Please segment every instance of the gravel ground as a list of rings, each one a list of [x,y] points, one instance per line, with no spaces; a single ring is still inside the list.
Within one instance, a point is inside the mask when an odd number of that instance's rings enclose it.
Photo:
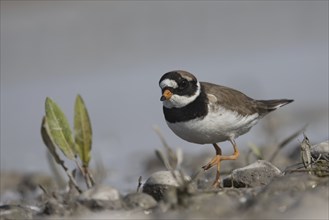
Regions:
[[[24,174],[9,172],[1,172],[0,219],[155,219],[212,219],[225,218],[248,219],[328,219],[329,177],[328,142],[324,142],[305,149],[311,155],[309,165],[303,154],[303,148],[298,146],[296,150],[301,156],[296,157],[296,153],[289,155],[278,155],[274,163],[264,159],[251,161],[247,164],[239,163],[225,163],[225,169],[232,170],[222,178],[222,188],[215,189],[211,187],[211,182],[214,177],[212,170],[205,172],[201,171],[192,177],[185,173],[192,173],[188,171],[183,172],[185,165],[174,163],[176,158],[160,153],[160,161],[167,160],[167,168],[152,173],[146,181],[141,181],[138,192],[133,192],[123,195],[119,190],[107,185],[96,185],[90,189],[86,189],[80,194],[70,185],[63,188],[60,187],[53,177],[41,174]],[[197,159],[188,156],[185,161],[197,161]],[[190,170],[199,170],[191,165]],[[181,166],[183,169],[173,169]],[[280,169],[275,165],[280,164]]]

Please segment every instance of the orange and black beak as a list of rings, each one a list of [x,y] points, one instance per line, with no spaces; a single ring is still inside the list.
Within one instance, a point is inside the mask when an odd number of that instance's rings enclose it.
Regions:
[[[163,101],[168,100],[172,97],[173,93],[168,89],[165,89],[163,92],[162,97],[161,95],[160,101]]]

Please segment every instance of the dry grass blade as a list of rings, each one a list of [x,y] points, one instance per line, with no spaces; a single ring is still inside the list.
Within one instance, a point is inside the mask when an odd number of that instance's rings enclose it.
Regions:
[[[102,157],[100,157],[96,155],[95,164],[93,165],[95,165],[93,169],[94,177],[94,183],[97,184],[103,182],[106,178],[108,174],[104,164],[101,158]]]
[[[155,150],[155,153],[158,158],[163,164],[166,168],[168,170],[173,170],[173,169],[169,162],[168,161],[168,160],[161,151],[157,150]]]
[[[247,154],[246,157],[246,164],[249,164],[250,163],[249,158],[251,155],[255,157],[258,160],[262,160],[263,158],[263,156],[260,148],[256,145],[252,143],[249,143],[248,146],[249,149]]]
[[[175,153],[169,146],[165,140],[165,139],[160,130],[159,127],[155,126],[153,128],[155,132],[156,132],[160,139],[167,152],[168,157],[168,161],[172,169],[177,169],[178,159]]]
[[[312,163],[312,158],[311,154],[310,149],[311,148],[309,140],[305,134],[304,133],[304,138],[300,145],[301,149],[301,159],[303,164],[306,169],[311,169]]]
[[[281,150],[289,143],[296,138],[297,138],[297,136],[304,132],[307,126],[306,124],[303,128],[297,131],[288,137],[279,144],[276,150],[272,155],[269,161],[272,162],[273,162],[273,161],[279,152]]]
[[[56,181],[57,186],[61,189],[65,189],[66,185],[66,181],[64,177],[60,171],[62,171],[58,168],[62,167],[63,169],[63,166],[56,165],[58,164],[55,160],[53,156],[50,152],[47,152],[46,157],[47,155],[47,160],[49,164],[52,175]]]
[[[140,189],[142,185],[142,177],[141,175],[138,179],[138,184],[136,192],[140,192]]]

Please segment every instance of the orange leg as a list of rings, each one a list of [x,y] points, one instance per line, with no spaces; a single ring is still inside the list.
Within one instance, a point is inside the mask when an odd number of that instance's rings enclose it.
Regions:
[[[209,163],[202,167],[205,170],[207,170],[216,165],[217,165],[217,169],[216,176],[215,180],[213,184],[214,187],[220,187],[220,169],[221,161],[224,160],[235,160],[237,159],[239,155],[239,151],[238,150],[235,142],[234,139],[230,139],[230,141],[234,149],[234,151],[233,155],[227,156],[223,156],[222,153],[221,149],[215,142],[213,145],[216,151],[216,155],[215,156]]]

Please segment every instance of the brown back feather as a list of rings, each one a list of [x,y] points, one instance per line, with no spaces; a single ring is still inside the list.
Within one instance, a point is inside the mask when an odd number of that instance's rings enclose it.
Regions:
[[[217,103],[229,110],[237,112],[242,115],[250,115],[256,112],[261,116],[263,116],[268,113],[293,101],[288,99],[264,100],[255,100],[251,98],[239,91],[231,88],[219,85],[209,83],[205,82],[200,82],[203,88],[206,93],[214,95],[217,99]]]

